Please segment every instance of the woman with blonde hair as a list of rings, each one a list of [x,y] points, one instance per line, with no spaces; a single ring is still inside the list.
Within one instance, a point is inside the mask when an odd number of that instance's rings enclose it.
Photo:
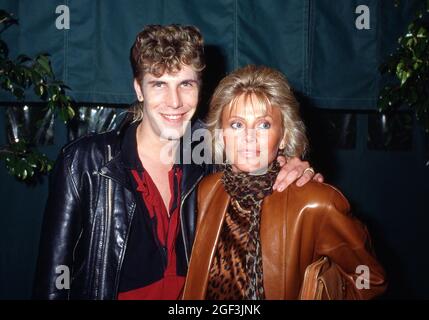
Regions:
[[[301,187],[292,185],[281,192],[271,190],[279,168],[276,158],[280,153],[288,157],[302,157],[306,151],[308,143],[305,132],[305,127],[299,115],[299,106],[285,77],[274,69],[249,65],[233,72],[220,82],[211,100],[208,118],[208,125],[214,137],[213,148],[217,159],[224,159],[224,169],[205,178],[198,186],[198,207],[197,230],[183,295],[185,299],[369,299],[382,293],[386,286],[384,272],[372,251],[367,229],[351,215],[349,203],[339,191],[330,185],[312,181]]]

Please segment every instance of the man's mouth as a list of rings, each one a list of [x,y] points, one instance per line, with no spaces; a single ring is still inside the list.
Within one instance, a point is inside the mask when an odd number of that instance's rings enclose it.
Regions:
[[[161,116],[165,119],[170,122],[177,122],[181,121],[184,117],[186,113],[174,114],[167,114],[161,113]]]

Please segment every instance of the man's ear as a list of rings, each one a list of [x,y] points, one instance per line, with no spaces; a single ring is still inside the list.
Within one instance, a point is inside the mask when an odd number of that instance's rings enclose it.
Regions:
[[[137,96],[137,98],[139,102],[143,102],[143,100],[144,100],[141,86],[138,80],[135,78],[133,82],[135,92]]]

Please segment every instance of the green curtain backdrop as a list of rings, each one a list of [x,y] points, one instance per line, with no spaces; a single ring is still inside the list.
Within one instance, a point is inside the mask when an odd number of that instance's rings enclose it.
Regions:
[[[416,1],[406,1],[401,6],[401,10],[393,8],[393,1],[369,0],[344,0],[340,1],[324,0],[159,0],[129,0],[125,1],[93,0],[45,0],[41,1],[25,0],[0,0],[0,7],[14,13],[19,20],[19,26],[12,27],[3,34],[11,48],[11,55],[25,53],[29,55],[45,52],[51,53],[55,73],[72,89],[70,93],[77,102],[130,103],[134,100],[128,54],[136,34],[146,24],[182,23],[196,25],[203,33],[208,47],[217,49],[217,54],[209,55],[210,68],[224,72],[249,63],[265,64],[278,68],[287,75],[295,89],[311,100],[315,106],[329,108],[375,109],[380,79],[377,68],[383,58],[392,48],[384,43],[391,43],[403,30]],[[54,12],[59,5],[67,5],[70,10],[70,30],[58,30],[54,24],[59,15]],[[359,14],[355,13],[357,5],[366,5],[369,9],[369,30],[359,30],[354,26]],[[2,93],[0,101],[7,101],[12,98]]]
[[[56,76],[72,88],[70,93],[81,107],[94,107],[108,103],[125,108],[126,104],[134,100],[128,54],[136,33],[149,23],[173,23],[194,24],[200,28],[206,40],[208,64],[204,80],[203,105],[224,73],[249,63],[270,65],[285,72],[302,99],[302,112],[309,134],[312,155],[311,164],[325,176],[327,182],[338,187],[350,201],[355,215],[367,224],[375,244],[377,255],[387,271],[390,283],[385,298],[429,299],[429,258],[424,249],[429,237],[427,230],[429,223],[427,196],[429,192],[429,167],[425,164],[429,158],[429,144],[420,127],[415,124],[396,126],[395,132],[385,132],[381,116],[375,110],[378,89],[382,84],[377,68],[380,62],[395,49],[397,39],[405,30],[420,0],[401,0],[400,8],[394,8],[392,0],[156,0],[0,0],[0,8],[15,14],[19,20],[19,26],[12,26],[1,35],[10,46],[12,58],[19,53],[34,55],[41,52],[50,52]],[[26,185],[13,178],[1,163],[0,175],[0,299],[30,299],[42,218],[48,190],[47,177],[39,184]],[[41,150],[53,160],[61,147],[76,136],[58,121],[54,127],[54,144],[45,146]],[[7,143],[7,125],[6,108],[13,99],[0,91],[0,146]],[[355,29],[357,5],[367,5],[370,10],[370,30]],[[67,5],[70,9],[70,30],[56,30],[57,5]],[[74,131],[82,133],[89,128],[82,119],[82,127]],[[401,147],[385,147],[386,140]],[[33,98],[29,94],[25,104],[37,107],[30,102]],[[103,120],[97,113],[94,122]]]

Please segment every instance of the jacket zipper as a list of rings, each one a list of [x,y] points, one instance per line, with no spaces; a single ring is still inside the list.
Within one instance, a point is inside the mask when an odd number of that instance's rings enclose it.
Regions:
[[[184,196],[181,200],[180,211],[180,215],[181,231],[184,244],[185,252],[185,256],[187,264],[188,266],[189,262],[188,251],[185,234],[184,233],[184,229],[183,212],[182,208],[185,200],[204,176],[205,175],[203,175],[199,177],[199,178],[192,186],[189,190]]]
[[[131,210],[130,218],[130,222],[127,229],[127,235],[125,241],[124,240],[123,252],[119,260],[119,263],[116,275],[116,276],[115,290],[114,295],[117,300],[118,295],[120,280],[120,272],[122,268],[124,257],[128,242],[130,231],[134,217],[135,207],[136,209],[136,204],[134,204]]]
[[[77,240],[74,246],[72,254],[72,261],[73,261],[71,270],[70,271],[71,280],[70,283],[70,289],[74,281],[74,272],[75,256],[75,252],[80,240],[83,233],[83,227],[80,232]],[[71,290],[68,290],[68,300],[70,300],[70,298]]]
[[[101,287],[100,298],[104,300],[104,294],[106,275],[107,264],[107,260],[109,244],[110,236],[109,238],[111,221],[112,207],[112,180],[108,178],[107,183],[107,195],[106,208],[105,213],[106,211],[105,224],[105,238],[103,252],[103,267],[101,281]],[[111,147],[110,145],[107,145],[107,160],[108,162],[112,160]]]

